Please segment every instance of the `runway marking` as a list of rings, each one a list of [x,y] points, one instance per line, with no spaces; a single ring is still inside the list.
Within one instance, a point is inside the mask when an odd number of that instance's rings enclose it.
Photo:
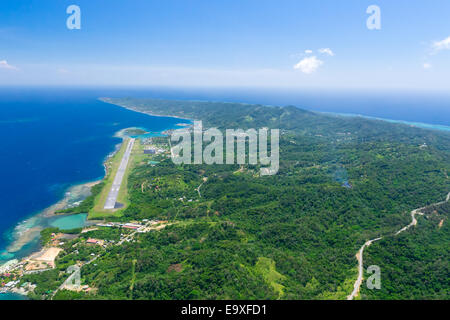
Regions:
[[[123,156],[112,185],[109,193],[105,203],[104,209],[114,209],[115,207],[118,195],[122,182],[129,160],[134,144],[135,140],[133,137],[129,142],[126,150]]]

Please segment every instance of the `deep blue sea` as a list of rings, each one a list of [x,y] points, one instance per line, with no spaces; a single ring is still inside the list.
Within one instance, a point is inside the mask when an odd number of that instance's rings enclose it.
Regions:
[[[14,254],[9,254],[4,250],[12,240],[14,228],[21,222],[60,200],[70,186],[99,179],[104,175],[103,161],[107,155],[114,151],[116,145],[122,140],[113,136],[117,131],[130,127],[141,127],[151,131],[160,131],[170,128],[174,128],[176,123],[183,122],[179,119],[150,116],[98,101],[99,93],[87,90],[19,89],[0,89],[0,96],[0,259],[0,266],[2,261],[23,256],[27,252],[23,250]]]
[[[450,126],[450,95],[433,93],[389,92],[345,92],[245,90],[244,89],[228,90],[210,89],[206,90],[153,88],[149,89],[116,89],[12,88],[0,88],[0,196],[0,259],[6,260],[18,257],[26,252],[9,254],[4,250],[12,240],[13,230],[20,223],[60,200],[71,186],[81,183],[100,179],[104,174],[102,162],[121,140],[113,136],[119,130],[130,127],[141,127],[151,131],[161,131],[175,126],[181,119],[148,116],[98,101],[98,97],[145,97],[171,99],[221,101],[255,103],[281,106],[292,105],[311,110],[329,112],[358,114],[375,117]]]

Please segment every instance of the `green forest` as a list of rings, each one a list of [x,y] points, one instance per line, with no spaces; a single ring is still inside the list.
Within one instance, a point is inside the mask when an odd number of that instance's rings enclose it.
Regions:
[[[104,248],[84,245],[83,241],[90,237],[117,242],[125,230],[104,228],[84,234],[66,243],[56,262],[56,269],[22,279],[38,285],[33,298],[49,298],[67,276],[64,272],[68,266],[79,261],[86,261],[94,254],[100,254],[95,262],[84,266],[81,271],[82,284],[95,289],[88,293],[60,290],[53,299],[345,299],[350,293],[357,276],[357,262],[355,255],[363,243],[379,236],[385,237],[364,252],[364,266],[377,265],[381,268],[381,290],[370,290],[363,284],[359,299],[449,299],[449,204],[428,208],[425,215],[418,217],[418,225],[397,236],[391,235],[411,222],[410,211],[442,201],[450,191],[450,134],[375,120],[334,116],[303,110],[293,106],[277,107],[244,104],[126,98],[102,100],[138,111],[157,115],[202,120],[204,128],[280,128],[280,169],[275,176],[259,176],[259,165],[176,165],[168,158],[161,158],[158,165],[141,164],[135,167],[128,179],[129,205],[120,216],[109,220],[118,222],[148,219],[167,221],[167,227],[152,232],[137,234],[133,241]],[[94,186],[93,194],[77,208],[69,209],[66,213],[87,212],[103,185]]]

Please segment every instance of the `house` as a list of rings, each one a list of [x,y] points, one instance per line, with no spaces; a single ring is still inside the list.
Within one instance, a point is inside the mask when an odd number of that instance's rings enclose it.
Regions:
[[[101,246],[105,243],[103,242],[105,241],[96,239],[90,238],[87,241],[86,239],[86,243],[88,244],[101,245]]]

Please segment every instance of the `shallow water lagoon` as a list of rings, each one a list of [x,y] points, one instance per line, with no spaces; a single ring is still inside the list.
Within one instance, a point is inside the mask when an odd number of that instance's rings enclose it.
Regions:
[[[86,224],[87,214],[75,214],[77,215],[73,215],[61,217],[57,218],[50,222],[50,226],[60,228],[58,229],[65,230],[69,230],[78,228],[82,228]]]

